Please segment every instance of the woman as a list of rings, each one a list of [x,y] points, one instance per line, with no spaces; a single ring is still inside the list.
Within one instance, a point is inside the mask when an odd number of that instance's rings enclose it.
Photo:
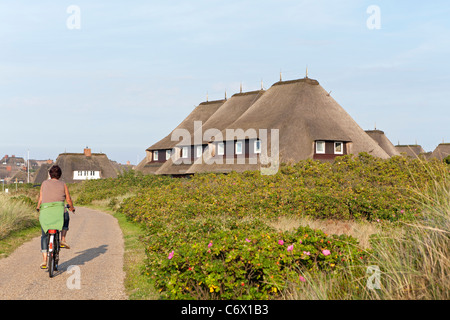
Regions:
[[[40,266],[44,270],[47,266],[47,237],[46,233],[48,229],[54,229],[61,230],[61,247],[70,248],[67,244],[65,238],[68,230],[69,218],[68,212],[64,210],[64,202],[66,201],[69,205],[69,209],[75,214],[75,209],[72,202],[67,185],[63,182],[59,180],[62,174],[61,168],[55,164],[49,171],[50,179],[43,182],[40,189],[40,193],[37,206],[37,210],[40,211],[39,219],[41,226],[42,235],[41,236],[41,251],[43,255],[43,261]]]

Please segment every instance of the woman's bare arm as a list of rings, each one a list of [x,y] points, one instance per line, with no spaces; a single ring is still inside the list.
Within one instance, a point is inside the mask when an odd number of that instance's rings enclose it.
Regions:
[[[70,207],[69,210],[73,212],[73,213],[75,212],[75,208],[73,206],[73,202],[72,202],[68,188],[66,184],[64,184],[66,198],[66,202],[68,203]]]
[[[42,185],[40,191],[39,195],[37,207],[36,209],[39,210],[40,208],[40,206],[42,202]]]

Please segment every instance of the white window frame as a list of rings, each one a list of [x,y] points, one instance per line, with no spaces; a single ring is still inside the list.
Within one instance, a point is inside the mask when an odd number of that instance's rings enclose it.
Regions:
[[[171,150],[166,150],[166,155],[165,153],[166,157],[166,160],[169,160],[171,156]]]
[[[337,141],[339,142],[334,142],[334,154],[343,154],[344,150],[344,144],[345,143],[341,142]],[[341,146],[341,151],[336,151],[336,148],[339,143]]]
[[[325,154],[326,150],[326,145],[325,141],[316,141],[316,154]],[[318,146],[320,145],[318,144],[323,145],[323,150],[319,150]]]
[[[236,141],[235,146],[235,154],[239,155],[243,154],[243,142],[241,141]]]
[[[261,152],[261,142],[262,144],[261,140],[255,140],[254,143],[254,153],[256,154],[260,154]],[[258,146],[259,143],[259,148]]]
[[[222,156],[224,155],[225,151],[225,144],[223,142],[219,142],[217,145],[217,155]]]
[[[188,147],[182,147],[181,152],[181,158],[185,158],[184,159],[188,158]]]
[[[197,158],[201,158],[202,156],[203,151],[203,147],[201,146],[196,146],[196,156]]]
[[[159,151],[154,151],[153,154],[153,161],[158,161],[159,157]]]

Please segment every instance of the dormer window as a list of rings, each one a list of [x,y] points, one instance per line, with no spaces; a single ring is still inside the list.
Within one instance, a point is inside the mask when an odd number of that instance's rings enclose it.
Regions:
[[[316,141],[316,154],[325,154],[325,141]]]
[[[153,159],[154,161],[158,161],[159,156],[159,152],[158,151],[154,151],[153,155]]]
[[[334,142],[334,154],[343,154],[344,150],[343,146],[343,142]]]
[[[182,150],[181,157],[185,159],[186,158],[188,158],[188,147],[182,147]]]
[[[198,158],[202,157],[202,154],[203,150],[202,146],[197,146],[196,149],[196,157]]]
[[[256,154],[260,154],[261,152],[261,141],[259,140],[255,140],[254,143],[254,153]]]
[[[169,160],[171,156],[171,150],[166,150],[166,160]]]
[[[217,155],[222,156],[224,155],[225,147],[224,148],[224,144],[225,143],[222,142],[218,143],[217,154]]]
[[[235,152],[238,156],[239,155],[243,153],[243,147],[242,149],[243,144],[242,141],[237,141],[235,145]]]

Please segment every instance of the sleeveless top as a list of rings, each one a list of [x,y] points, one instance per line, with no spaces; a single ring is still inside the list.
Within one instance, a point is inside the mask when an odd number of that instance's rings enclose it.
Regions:
[[[42,196],[42,203],[43,203],[60,202],[58,201],[64,202],[66,198],[65,191],[65,183],[61,181],[52,179],[51,179],[44,181],[41,186]]]

